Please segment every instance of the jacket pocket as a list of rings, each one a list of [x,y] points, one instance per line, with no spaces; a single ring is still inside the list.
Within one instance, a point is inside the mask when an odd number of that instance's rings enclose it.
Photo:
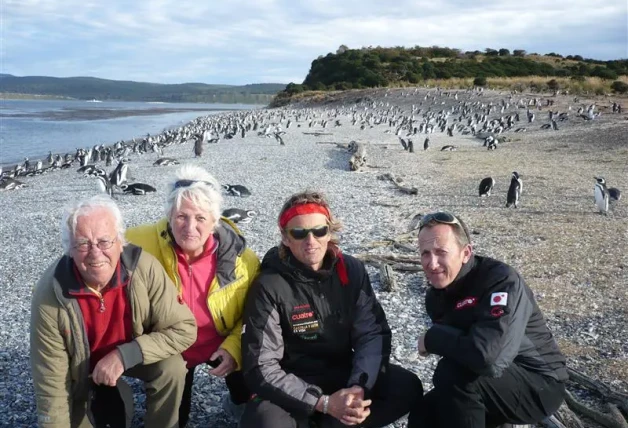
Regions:
[[[224,336],[228,335],[234,327],[241,319],[243,315],[243,309],[249,284],[247,277],[240,277],[230,284],[211,293],[208,297],[208,303],[217,331]]]

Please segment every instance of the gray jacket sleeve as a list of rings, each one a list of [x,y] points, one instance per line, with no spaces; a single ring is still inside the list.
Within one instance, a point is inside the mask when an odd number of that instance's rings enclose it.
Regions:
[[[372,389],[382,368],[387,366],[391,350],[391,332],[386,319],[385,314],[374,293],[367,272],[360,263],[359,268],[361,278],[351,333],[354,354],[351,374],[347,386],[359,385],[368,391]]]
[[[428,352],[449,358],[479,374],[492,377],[500,377],[505,369],[510,365],[518,354],[533,307],[532,303],[524,290],[523,281],[515,271],[512,270],[505,275],[498,279],[493,279],[487,286],[487,291],[478,302],[477,317],[467,332],[447,325],[435,324],[427,331],[425,339],[425,346]],[[496,293],[506,293],[507,299],[507,305],[496,304],[492,298]]]
[[[285,372],[280,365],[284,352],[284,344],[277,306],[263,288],[262,283],[256,281],[252,286],[247,297],[247,302],[243,319],[244,323],[242,335],[243,372],[246,383],[253,393],[260,395],[278,405],[284,408],[311,414],[315,411],[315,406],[323,391],[316,385],[309,384],[302,379],[292,374]]]

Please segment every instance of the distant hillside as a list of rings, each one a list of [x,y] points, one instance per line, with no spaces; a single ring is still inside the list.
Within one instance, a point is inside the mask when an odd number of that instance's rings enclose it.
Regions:
[[[458,49],[435,47],[417,47],[412,48],[398,47],[391,48],[373,47],[350,49],[343,45],[336,52],[319,57],[312,62],[309,73],[301,84],[290,83],[283,92],[279,93],[274,103],[276,105],[303,91],[341,90],[393,86],[422,85],[434,80],[445,81],[453,79],[476,79],[486,85],[486,79],[497,78],[505,79],[532,76],[554,77],[560,79],[569,78],[575,81],[584,81],[588,78],[593,77],[608,81],[609,92],[611,82],[628,74],[628,59],[605,61],[585,59],[578,55],[565,57],[552,53],[546,55],[528,54],[523,50],[493,49],[487,48],[484,52],[476,51],[463,52]]]
[[[40,76],[30,76],[20,77],[7,74],[0,74],[0,92],[9,97],[13,94],[25,94],[55,97],[67,97],[76,99],[89,100],[93,99],[106,100],[167,102],[244,103],[268,104],[275,94],[285,88],[286,84],[252,84],[240,86],[222,85],[212,85],[200,83],[162,84],[128,81],[121,81],[102,79],[90,77],[78,77],[60,78]]]

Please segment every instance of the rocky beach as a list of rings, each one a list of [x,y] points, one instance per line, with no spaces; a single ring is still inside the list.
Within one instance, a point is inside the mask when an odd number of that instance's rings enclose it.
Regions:
[[[625,198],[612,203],[606,215],[599,213],[593,199],[594,177],[603,176],[609,186],[628,192],[628,114],[612,112],[613,101],[628,107],[628,99],[545,94],[405,88],[356,91],[323,95],[278,109],[226,113],[198,121],[196,125],[218,121],[258,121],[260,128],[206,145],[201,157],[195,157],[191,141],[165,146],[162,155],[205,167],[223,184],[243,184],[253,193],[247,199],[224,195],[224,207],[257,211],[255,218],[240,227],[259,259],[280,240],[276,216],[288,195],[307,188],[321,190],[329,197],[332,209],[345,226],[340,239],[342,251],[367,259],[371,281],[393,330],[393,361],[415,372],[428,390],[437,357],[419,358],[416,339],[430,326],[424,307],[426,283],[419,269],[413,218],[440,209],[459,214],[471,228],[476,253],[500,259],[517,268],[532,289],[568,361],[568,365],[622,393],[628,393],[628,206]],[[59,224],[63,207],[71,201],[99,193],[98,180],[77,172],[78,163],[70,168],[18,179],[25,186],[0,194],[0,333],[0,426],[22,427],[35,426],[35,409],[29,363],[29,324],[32,289],[42,272],[61,255]],[[151,184],[158,191],[144,195],[114,194],[128,227],[155,221],[164,215],[166,185],[178,166],[154,166],[158,153],[129,154],[128,181]],[[222,412],[219,399],[226,390],[223,381],[211,378],[206,367],[198,368],[190,426],[236,427]],[[488,120],[520,114],[520,121],[493,136],[499,141],[495,150],[487,150],[484,139],[473,136],[459,110],[465,104],[475,112],[489,109]],[[413,131],[402,118],[412,118],[415,127],[427,121],[426,114],[448,113],[447,125],[457,124],[450,136],[437,127],[429,134]],[[524,184],[519,208],[506,208],[506,195],[513,170],[518,172]],[[348,145],[352,140],[365,145],[365,164],[357,171],[350,171]],[[388,260],[395,270],[396,288],[387,292],[381,284],[377,261]],[[478,198],[479,181],[491,175],[497,183],[490,197]],[[136,394],[136,422],[140,426],[143,394]],[[574,393],[586,401],[595,401],[595,396],[574,386]],[[398,137],[413,141],[414,153],[403,148]],[[550,110],[559,129],[551,129]],[[283,146],[273,137],[282,130]],[[430,139],[429,150],[423,150],[426,137]],[[528,123],[527,109],[536,117]],[[440,150],[447,145],[455,146],[450,152]]]

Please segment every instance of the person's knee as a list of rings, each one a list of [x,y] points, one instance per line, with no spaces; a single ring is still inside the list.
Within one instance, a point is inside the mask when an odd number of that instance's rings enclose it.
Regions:
[[[444,389],[449,389],[453,387],[469,383],[469,370],[453,361],[443,357],[439,362],[434,372],[433,379],[433,384],[435,388]]]
[[[396,391],[397,395],[402,395],[414,400],[414,398],[423,396],[423,389],[422,382],[416,374],[402,367],[391,364],[389,367],[389,389]]]
[[[180,384],[182,389],[184,385],[187,372],[186,364],[180,355],[175,355],[158,362],[145,366],[141,370],[144,374],[137,377],[143,380],[148,385],[152,385],[158,388],[160,385],[175,384]]]
[[[286,411],[282,408],[266,400],[252,400],[247,403],[239,425],[240,428],[275,428],[279,427],[286,428],[297,428],[297,421]]]

